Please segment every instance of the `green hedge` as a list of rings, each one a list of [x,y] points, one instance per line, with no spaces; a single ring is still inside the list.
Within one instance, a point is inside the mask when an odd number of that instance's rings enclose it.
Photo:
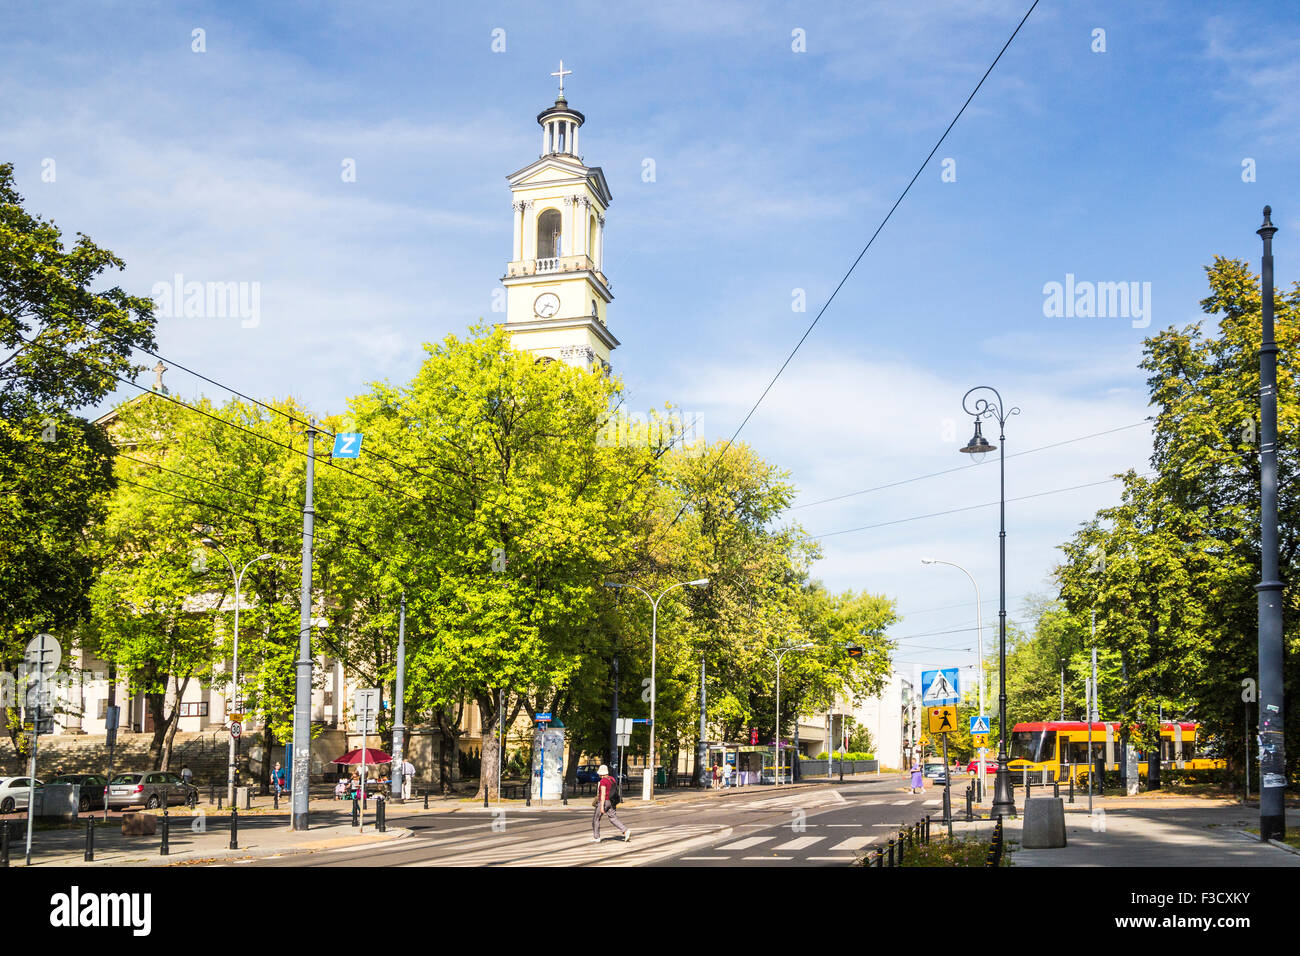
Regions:
[[[837,753],[832,757],[836,761],[843,759],[847,761],[868,761],[876,759],[874,754],[862,752],[846,752],[842,757]],[[822,760],[826,760],[831,757],[826,751],[822,751],[817,755],[815,759]],[[811,759],[804,755],[802,759]]]

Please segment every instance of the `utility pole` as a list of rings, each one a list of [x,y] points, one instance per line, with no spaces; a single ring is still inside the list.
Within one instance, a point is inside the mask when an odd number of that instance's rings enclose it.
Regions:
[[[702,657],[701,663],[700,682],[699,741],[697,747],[695,781],[696,786],[703,786],[705,769],[708,759],[706,735],[706,660]]]
[[[397,803],[403,803],[403,797],[405,776],[402,770],[404,763],[405,728],[404,724],[405,658],[404,627],[406,608],[405,593],[401,597],[399,620],[399,637],[397,647],[394,703],[395,707],[395,717],[393,731],[393,759],[390,772],[390,781],[397,782],[397,788],[390,794]]]
[[[1285,815],[1284,800],[1286,781],[1284,734],[1282,583],[1279,578],[1279,560],[1276,369],[1278,348],[1274,340],[1274,277],[1272,238],[1277,229],[1271,222],[1271,207],[1264,206],[1264,221],[1257,233],[1263,240],[1260,370],[1260,395],[1261,581],[1256,587],[1258,598],[1258,714],[1260,750],[1260,841],[1285,838]]]
[[[1060,720],[1064,722],[1065,698],[1064,677],[1065,661],[1062,657],[1060,660]]]
[[[311,620],[312,606],[312,564],[314,529],[313,493],[314,489],[314,442],[317,431],[313,417],[308,423],[305,500],[303,512],[303,534],[300,608],[300,628],[298,658],[296,663],[295,700],[293,726],[292,805],[292,829],[296,831],[309,829],[310,726],[312,682]]]

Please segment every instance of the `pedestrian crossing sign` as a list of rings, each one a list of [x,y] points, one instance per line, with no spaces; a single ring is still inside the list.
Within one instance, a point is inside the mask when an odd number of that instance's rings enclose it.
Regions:
[[[990,724],[989,717],[985,715],[970,716],[970,727],[969,732],[973,735],[987,735],[990,731]]]
[[[932,707],[928,709],[929,719],[929,730],[931,734],[956,732],[957,728],[957,707],[952,704],[939,707]]]
[[[928,707],[959,703],[958,668],[946,668],[922,672],[922,705]]]

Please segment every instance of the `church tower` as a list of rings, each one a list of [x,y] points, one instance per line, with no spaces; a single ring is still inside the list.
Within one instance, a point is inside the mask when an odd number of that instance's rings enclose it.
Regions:
[[[603,269],[605,215],[612,198],[601,167],[586,167],[579,152],[579,130],[586,117],[568,106],[563,89],[564,77],[570,74],[560,61],[560,91],[555,103],[536,117],[542,131],[540,158],[507,177],[513,196],[513,244],[503,283],[506,288],[506,325],[515,348],[531,352],[540,359],[558,360],[583,368],[610,369],[610,353],[620,343],[607,329],[607,308],[613,297]]]

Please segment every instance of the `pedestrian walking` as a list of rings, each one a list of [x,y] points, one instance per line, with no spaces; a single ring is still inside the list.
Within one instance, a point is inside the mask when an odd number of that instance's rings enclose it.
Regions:
[[[188,785],[192,785],[193,776],[193,772],[187,764],[183,764],[180,775],[184,783]]]
[[[595,810],[593,817],[593,842],[600,843],[600,824],[602,816],[607,816],[609,820],[622,833],[624,842],[630,841],[630,830],[617,818],[616,805],[621,802],[621,795],[618,783],[611,775],[608,766],[603,764],[598,767],[599,780],[593,806]]]
[[[731,785],[731,782],[733,770],[733,765],[729,762],[724,764],[723,769],[723,786],[728,789]]]
[[[402,766],[402,782],[401,786],[402,798],[408,801],[411,797],[415,767],[409,760],[404,758]]]
[[[911,770],[911,793],[918,793],[923,791],[923,782],[922,769],[919,761],[914,761]]]
[[[281,764],[277,762],[271,776],[272,776],[271,782],[277,799],[284,792],[286,776]]]

